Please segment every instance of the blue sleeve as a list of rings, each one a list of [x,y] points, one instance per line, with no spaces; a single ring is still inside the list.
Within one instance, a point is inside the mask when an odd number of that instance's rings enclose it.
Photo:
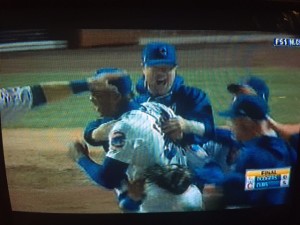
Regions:
[[[222,187],[224,204],[228,205],[232,205],[243,204],[247,203],[247,201],[244,189],[245,177],[242,173],[234,172],[226,173],[226,175],[216,163],[212,162],[207,164],[202,168],[195,169],[193,172],[193,183],[199,186],[203,186],[206,184],[214,184],[217,186]]]
[[[83,79],[81,80],[75,80],[70,82],[69,84],[71,91],[72,89],[73,94],[78,94],[89,90],[89,85],[87,81],[88,80]]]
[[[178,109],[176,113],[184,118],[190,120],[194,120],[203,123],[205,127],[205,132],[203,137],[198,136],[193,134],[188,134],[184,135],[182,142],[185,144],[192,144],[190,143],[202,144],[210,139],[214,138],[214,121],[212,107],[210,101],[208,97],[204,92],[199,89],[185,86],[181,86],[181,87],[176,95],[177,101],[181,106],[177,105]]]
[[[234,148],[240,148],[241,146],[241,144],[233,138],[233,134],[231,130],[221,128],[217,128],[216,126],[215,131],[214,141],[227,147]]]
[[[137,212],[140,208],[141,203],[142,205],[142,200],[136,201],[130,198],[127,194],[129,194],[126,192],[124,192],[118,196],[119,206],[122,209],[127,212]]]
[[[192,171],[193,177],[193,183],[199,186],[202,186],[206,184],[212,184],[221,185],[223,181],[224,175],[224,173],[220,166],[217,163],[213,162],[208,162],[201,168],[197,168]]]
[[[83,134],[85,141],[89,144],[93,146],[105,146],[109,143],[106,141],[95,141],[92,137],[92,132],[102,124],[110,121],[112,119],[108,119],[104,118],[106,119],[100,119],[90,122],[89,122],[84,131],[84,134]]]
[[[104,160],[103,165],[99,164],[96,163],[89,158],[84,156],[85,157],[80,158],[78,162],[78,163],[83,169],[90,178],[98,184],[105,188],[110,189],[116,188],[120,186],[122,180],[126,179],[126,172],[128,165],[128,164],[121,162],[111,158],[107,157]]]

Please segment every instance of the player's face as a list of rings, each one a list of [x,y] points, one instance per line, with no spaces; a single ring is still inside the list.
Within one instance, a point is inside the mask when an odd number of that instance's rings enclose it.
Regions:
[[[100,113],[102,116],[107,117],[111,117],[116,115],[117,113],[118,115],[119,108],[119,104],[122,98],[119,92],[115,91],[110,91],[112,90],[106,91],[108,90],[105,90],[101,91],[92,91],[90,96],[90,100],[93,104],[96,111]]]
[[[172,67],[167,65],[162,65],[164,66],[143,67],[143,72],[145,76],[146,81],[149,92],[154,96],[161,96],[167,94],[170,90],[173,84],[175,77],[176,71],[176,67]]]
[[[240,117],[242,118],[236,118],[232,120],[232,130],[235,136],[235,139],[238,141],[247,141],[259,135],[259,125],[250,119],[248,118],[244,118]]]

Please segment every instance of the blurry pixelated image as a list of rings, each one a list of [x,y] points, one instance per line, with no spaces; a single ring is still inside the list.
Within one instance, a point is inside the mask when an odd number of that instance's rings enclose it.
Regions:
[[[114,213],[168,211],[199,211],[229,208],[284,204],[289,201],[289,184],[297,157],[296,147],[299,139],[300,103],[300,63],[299,39],[295,36],[269,32],[240,31],[152,30],[101,30],[93,29],[67,30],[30,29],[1,31],[0,49],[1,129],[7,179],[12,211],[63,213]]]

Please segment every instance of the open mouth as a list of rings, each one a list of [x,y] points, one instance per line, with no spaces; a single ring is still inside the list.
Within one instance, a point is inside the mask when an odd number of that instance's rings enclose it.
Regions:
[[[167,81],[166,79],[158,79],[160,80],[156,80],[156,84],[159,85],[166,85]]]

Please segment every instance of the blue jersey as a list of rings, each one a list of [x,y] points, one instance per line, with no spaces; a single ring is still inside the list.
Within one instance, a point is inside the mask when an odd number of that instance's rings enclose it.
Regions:
[[[293,176],[293,168],[296,157],[296,152],[287,145],[281,138],[266,136],[262,136],[243,143],[243,147],[238,158],[237,158],[235,171],[224,176],[224,180],[222,182],[223,189],[227,204],[232,205],[242,204],[243,205],[256,205],[258,206],[284,204],[288,199],[288,188],[280,188],[251,191],[245,191],[245,175],[247,169],[266,169],[292,167],[291,175]]]
[[[300,133],[298,133],[291,135],[291,136],[288,141],[291,147],[297,151],[300,147]]]
[[[205,132],[202,138],[198,135],[190,134],[184,134],[181,144],[185,145],[194,144],[202,144],[206,142],[213,137],[214,133],[214,122],[212,108],[210,101],[208,97],[205,92],[197,88],[184,85],[183,82],[183,78],[177,75],[176,76],[173,85],[169,93],[163,96],[153,97],[147,89],[146,87],[140,84],[144,84],[144,75],[137,83],[138,92],[142,93],[134,99],[139,103],[150,101],[154,101],[165,105],[173,109],[176,115],[183,117],[184,119],[197,121],[203,123],[205,127]]]

